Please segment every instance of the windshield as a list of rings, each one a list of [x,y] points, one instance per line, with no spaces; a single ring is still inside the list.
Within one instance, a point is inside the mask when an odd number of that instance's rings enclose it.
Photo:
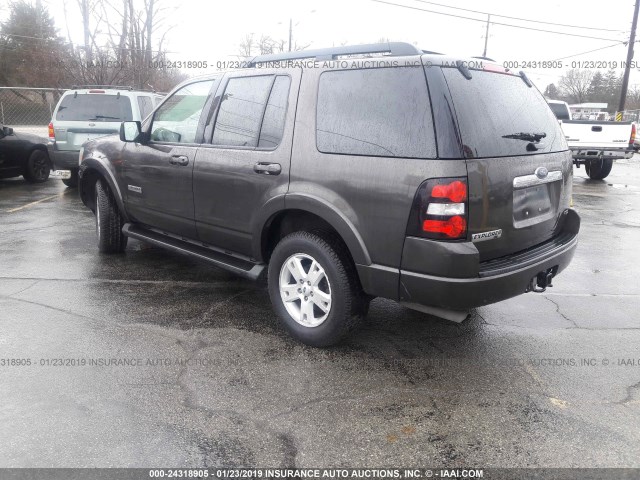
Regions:
[[[567,145],[558,123],[543,97],[535,87],[528,87],[521,77],[484,71],[472,70],[472,77],[469,81],[455,68],[442,68],[451,93],[458,120],[465,156],[469,158],[529,155],[567,150]]]
[[[56,114],[56,120],[63,121],[82,121],[105,122],[119,122],[132,120],[132,113],[131,104],[129,98],[124,96],[99,94],[79,94],[77,95],[68,95],[63,98]]]
[[[560,120],[571,120],[568,108],[563,104],[553,103],[549,103],[549,105],[556,118]]]

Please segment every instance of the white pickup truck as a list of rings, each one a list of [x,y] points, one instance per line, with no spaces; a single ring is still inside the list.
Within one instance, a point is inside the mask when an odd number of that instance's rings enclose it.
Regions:
[[[584,164],[587,173],[591,179],[603,179],[610,174],[614,159],[632,158],[634,151],[634,144],[636,132],[636,125],[632,122],[598,121],[582,120],[571,120],[571,114],[566,102],[548,100],[549,105],[560,122],[576,166]]]

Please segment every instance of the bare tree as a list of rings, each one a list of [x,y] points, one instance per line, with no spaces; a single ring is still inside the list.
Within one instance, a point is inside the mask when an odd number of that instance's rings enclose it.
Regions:
[[[79,82],[86,84],[102,84],[107,85],[124,84],[147,89],[150,85],[163,90],[171,88],[176,80],[185,76],[166,67],[167,53],[163,47],[166,36],[173,27],[167,23],[170,7],[161,0],[75,0],[81,8],[85,38],[85,49],[74,49],[74,75]]]
[[[633,86],[628,89],[626,100],[626,106],[627,110],[636,110],[640,109],[640,88],[637,86]]]
[[[276,38],[269,35],[261,34],[257,41],[254,40],[254,34],[247,34],[239,43],[238,57],[246,59],[258,55],[281,53],[286,51],[288,46],[288,40]],[[292,46],[292,51],[298,51],[307,49],[311,44],[301,44],[294,42]]]
[[[568,97],[573,101],[577,103],[582,103],[586,101],[588,96],[589,90],[594,73],[592,70],[588,70],[572,69],[562,76],[558,84],[564,96]]]
[[[239,56],[245,58],[250,57],[254,46],[254,34],[251,33],[246,35],[241,41],[239,47]]]
[[[260,39],[257,44],[259,53],[260,55],[269,54],[280,53],[285,51],[286,40],[282,39],[279,40],[267,35],[261,35]]]

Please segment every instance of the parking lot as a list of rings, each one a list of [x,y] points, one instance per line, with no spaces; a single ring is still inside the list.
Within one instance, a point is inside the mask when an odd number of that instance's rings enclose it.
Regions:
[[[546,293],[526,295],[478,309],[462,324],[448,323],[379,298],[372,303],[365,327],[342,346],[325,350],[302,347],[280,329],[264,286],[131,240],[124,256],[100,256],[95,245],[94,216],[57,177],[41,185],[29,185],[21,179],[0,180],[0,353],[4,359],[30,359],[30,365],[0,366],[0,464],[5,467],[256,466],[262,467],[469,466],[492,467],[640,467],[640,285],[637,274],[640,263],[640,161],[618,161],[606,181],[588,181],[583,169],[575,170],[573,202],[582,217],[580,244],[573,262]]]

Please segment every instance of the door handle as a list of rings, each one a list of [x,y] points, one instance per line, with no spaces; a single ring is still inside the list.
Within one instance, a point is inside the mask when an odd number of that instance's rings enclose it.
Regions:
[[[271,175],[277,175],[281,173],[281,165],[277,163],[256,163],[253,168],[254,172],[262,174]]]
[[[189,161],[189,157],[182,155],[175,155],[170,158],[169,163],[173,165],[177,165],[184,166],[188,165]]]

